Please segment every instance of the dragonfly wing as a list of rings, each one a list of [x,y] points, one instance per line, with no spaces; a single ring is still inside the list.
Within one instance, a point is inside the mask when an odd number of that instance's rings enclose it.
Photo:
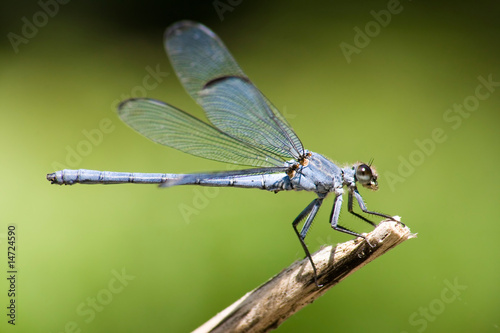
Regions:
[[[165,33],[165,49],[175,71],[179,79],[189,94],[196,100],[197,98],[197,93],[203,89],[207,82],[211,81],[218,78],[228,76],[238,76],[246,78],[246,76],[222,42],[212,31],[203,25],[195,22],[187,21],[181,21],[169,27]]]
[[[141,134],[155,142],[165,145],[196,156],[229,163],[260,167],[284,166],[281,156],[255,147],[230,136],[216,128],[170,105],[156,100],[140,98],[126,100],[119,105],[118,110],[119,117],[128,125]]]
[[[298,158],[300,154],[299,148],[292,143],[293,132],[290,127],[283,125],[273,112],[260,92],[249,82],[238,77],[225,77],[206,86],[199,94],[198,103],[202,106],[211,122],[222,131],[262,149],[281,156],[285,159]]]
[[[232,136],[250,144],[279,155],[286,159],[297,158],[304,153],[302,143],[285,119],[279,112],[252,83],[238,65],[223,43],[213,32],[203,25],[188,21],[181,21],[168,29],[165,35],[165,48],[176,73],[186,90],[206,112],[207,117],[211,123],[222,131]]]

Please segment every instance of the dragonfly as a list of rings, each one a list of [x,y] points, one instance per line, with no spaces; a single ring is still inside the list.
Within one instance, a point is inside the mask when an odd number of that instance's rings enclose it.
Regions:
[[[334,199],[330,220],[332,229],[357,237],[366,238],[362,235],[338,224],[345,187],[348,200],[347,207],[349,212],[375,227],[375,223],[353,210],[354,199],[363,213],[395,220],[392,216],[368,210],[357,188],[357,183],[371,190],[378,190],[377,174],[371,163],[357,162],[341,168],[323,155],[304,149],[303,144],[285,118],[271,102],[263,95],[242,70],[219,37],[207,27],[199,23],[190,21],[180,21],[169,27],[164,34],[165,49],[175,72],[186,91],[204,110],[209,122],[205,122],[171,105],[149,98],[134,98],[123,101],[118,107],[118,115],[128,126],[154,142],[203,158],[250,167],[240,170],[184,174],[115,172],[80,169],[76,170],[63,170],[47,174],[47,179],[53,184],[66,185],[79,184],[112,184],[127,183],[158,184],[162,187],[189,185],[224,187],[253,188],[275,192],[286,191],[312,191],[318,196],[292,221],[292,226],[313,269],[315,283],[319,286],[316,267],[305,241],[306,236],[320,207],[328,194],[333,193]]]

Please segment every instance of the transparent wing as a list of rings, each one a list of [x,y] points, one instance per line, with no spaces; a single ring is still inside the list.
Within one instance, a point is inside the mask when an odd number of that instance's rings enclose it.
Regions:
[[[279,155],[259,149],[226,134],[206,123],[168,104],[152,99],[130,99],[121,103],[118,108],[119,117],[127,124],[142,135],[156,142],[196,156],[229,163],[260,167],[284,166],[283,159]]]
[[[299,158],[304,152],[302,143],[285,119],[279,112],[251,82],[243,72],[222,42],[213,32],[203,25],[188,21],[181,21],[170,27],[165,33],[165,48],[176,73],[186,90],[206,112],[207,117],[212,124],[222,131],[251,145],[280,156],[286,159]]]

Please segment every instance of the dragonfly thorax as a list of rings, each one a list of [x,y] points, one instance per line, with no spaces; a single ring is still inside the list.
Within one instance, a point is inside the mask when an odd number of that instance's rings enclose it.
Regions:
[[[293,187],[298,190],[303,190],[315,192],[319,194],[326,194],[332,191],[337,187],[342,187],[342,170],[331,161],[322,155],[314,152],[309,152],[307,156],[307,165],[301,165],[299,161],[294,165],[290,166],[289,170],[294,173],[294,177],[290,179]],[[287,175],[290,176],[290,171]]]

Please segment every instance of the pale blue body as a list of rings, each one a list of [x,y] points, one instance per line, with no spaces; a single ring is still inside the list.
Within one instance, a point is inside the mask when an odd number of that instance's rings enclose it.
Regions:
[[[76,170],[61,170],[46,176],[53,184],[72,185],[77,183],[86,184],[117,184],[126,183],[159,184],[166,187],[178,185],[194,185],[220,187],[254,188],[277,192],[280,191],[301,190],[314,192],[321,196],[325,196],[329,192],[344,187],[344,172],[330,160],[317,153],[311,153],[308,165],[299,167],[291,179],[285,170],[292,166],[295,161],[285,163],[283,172],[265,173],[266,168],[258,169],[260,174],[244,174],[249,170],[241,170],[241,174],[235,174],[239,171],[191,174],[132,173],[88,170],[84,169]]]

